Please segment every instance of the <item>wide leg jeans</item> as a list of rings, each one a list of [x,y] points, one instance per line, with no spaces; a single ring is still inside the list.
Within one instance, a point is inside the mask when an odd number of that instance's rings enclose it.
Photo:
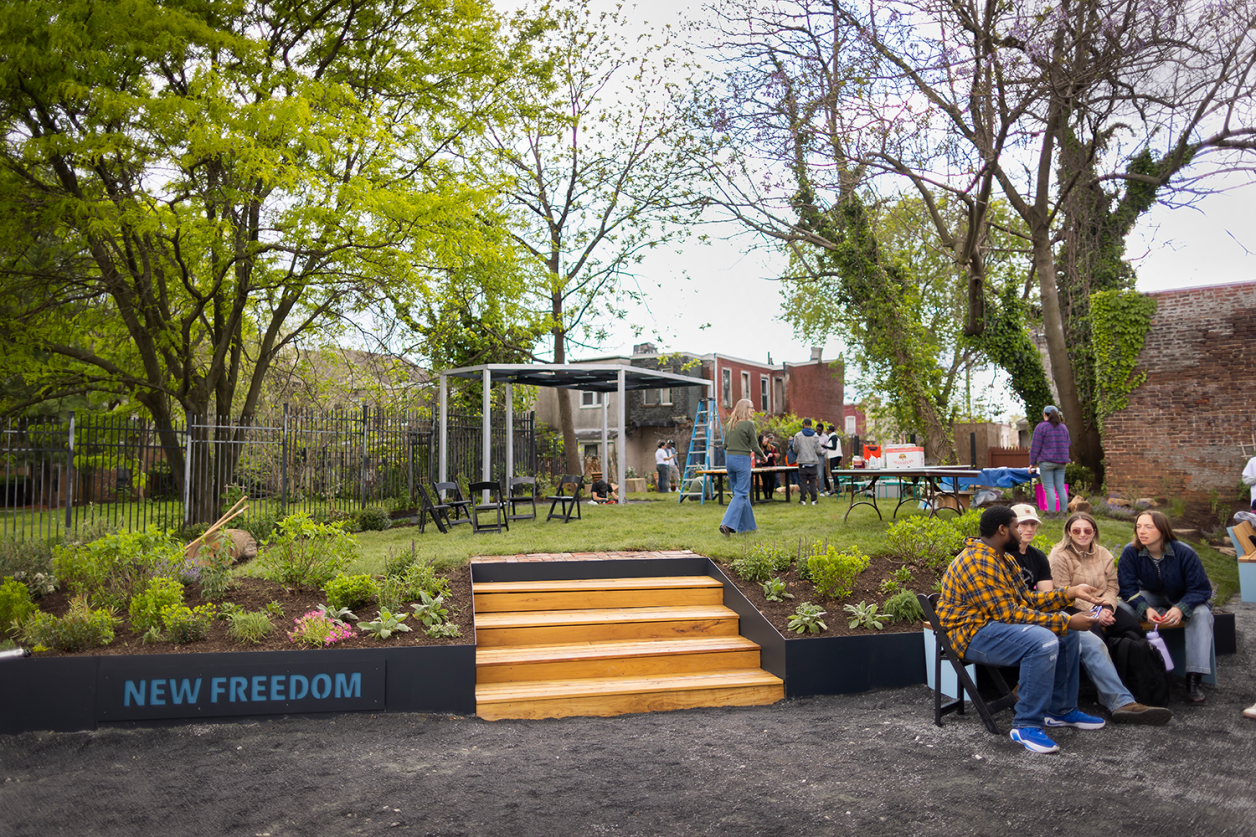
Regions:
[[[1000,666],[1020,666],[1018,697],[1013,725],[1017,728],[1044,728],[1045,714],[1065,715],[1076,708],[1079,678],[1080,644],[1077,632],[1069,631],[1062,637],[1047,628],[1035,625],[989,622],[979,630],[970,642],[964,654],[967,661]]]

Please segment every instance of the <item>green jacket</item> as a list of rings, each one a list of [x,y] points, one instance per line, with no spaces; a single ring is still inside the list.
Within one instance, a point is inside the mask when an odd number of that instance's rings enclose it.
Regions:
[[[761,456],[765,455],[758,443],[757,432],[754,422],[749,420],[742,420],[729,432],[725,442],[726,455],[749,455],[754,452]]]

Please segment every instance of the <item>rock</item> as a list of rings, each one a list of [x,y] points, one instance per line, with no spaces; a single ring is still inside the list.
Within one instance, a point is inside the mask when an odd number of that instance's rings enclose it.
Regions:
[[[232,540],[231,552],[234,563],[250,560],[257,556],[258,548],[255,540],[247,531],[236,529],[227,529],[216,532],[209,537],[206,542],[216,545],[223,533]],[[202,544],[198,543],[186,549],[187,558],[196,562]]]
[[[1106,502],[1110,506],[1127,508],[1131,505],[1129,501],[1121,498],[1109,497]]]
[[[1217,547],[1216,550],[1222,554],[1231,557],[1237,557],[1236,550],[1231,547],[1226,547]]]
[[[1140,498],[1134,501],[1136,505],[1146,508],[1155,508],[1159,505],[1154,498],[1144,497],[1145,498]]]
[[[1200,533],[1198,529],[1175,529],[1174,533],[1179,539],[1198,541],[1200,538]]]
[[[1069,512],[1079,512],[1077,511],[1089,512],[1092,510],[1092,506],[1084,495],[1075,495],[1070,500],[1067,507]]]

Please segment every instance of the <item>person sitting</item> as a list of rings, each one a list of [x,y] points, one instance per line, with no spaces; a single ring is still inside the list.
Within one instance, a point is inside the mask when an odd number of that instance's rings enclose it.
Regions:
[[[590,495],[595,503],[602,504],[617,504],[619,501],[617,493],[617,485],[608,483],[601,478],[590,485]]]
[[[1016,550],[1010,553],[1020,566],[1021,579],[1029,590],[1043,593],[1051,591],[1054,587],[1050,563],[1046,555],[1032,543],[1042,522],[1033,506],[1026,504],[1019,504],[1011,507],[1016,516],[1016,526],[1020,541]]]
[[[1114,633],[1143,635],[1138,621],[1125,611],[1118,612],[1119,590],[1116,567],[1111,553],[1098,543],[1098,524],[1090,514],[1077,511],[1066,520],[1063,538],[1052,550],[1049,558],[1052,578],[1061,585],[1086,583],[1096,588],[1103,603],[1097,627],[1080,635],[1081,666],[1096,687],[1100,700],[1109,711],[1114,722],[1162,725],[1172,719],[1172,713],[1168,708],[1146,706],[1137,702],[1116,671],[1102,629],[1112,628]]]
[[[993,506],[982,513],[979,524],[980,539],[970,539],[948,568],[942,580],[937,615],[959,654],[970,661],[995,666],[1020,666],[1020,678],[1011,739],[1034,753],[1055,753],[1060,747],[1045,734],[1044,727],[1070,727],[1090,730],[1103,728],[1105,721],[1077,710],[1080,651],[1079,632],[1089,630],[1097,620],[1083,612],[1071,615],[1061,612],[1076,599],[1100,603],[1092,587],[1085,584],[1043,592],[1030,592],[1022,580],[1018,563],[1008,554],[1016,549],[1021,538],[1016,530],[1017,514],[1006,506]]]
[[[1167,517],[1159,511],[1144,511],[1138,515],[1135,525],[1135,540],[1124,548],[1117,569],[1121,607],[1138,617],[1163,626],[1176,627],[1185,622],[1186,670],[1189,702],[1199,704],[1207,701],[1201,685],[1202,676],[1211,672],[1211,655],[1213,636],[1213,618],[1209,604],[1212,594],[1211,584],[1196,551],[1175,537]]]

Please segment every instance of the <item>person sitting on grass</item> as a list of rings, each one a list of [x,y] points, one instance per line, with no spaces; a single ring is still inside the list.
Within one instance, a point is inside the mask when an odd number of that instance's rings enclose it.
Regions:
[[[1029,591],[1021,577],[1020,566],[1010,554],[1018,548],[1017,514],[1008,506],[993,506],[982,513],[979,524],[980,539],[970,539],[943,576],[937,610],[942,627],[948,632],[958,653],[969,661],[988,665],[1021,667],[1012,739],[1034,753],[1055,753],[1060,747],[1045,734],[1044,727],[1070,727],[1089,730],[1102,729],[1104,720],[1084,713],[1077,708],[1080,655],[1079,631],[1088,631],[1097,621],[1084,612],[1070,616],[1062,611],[1078,599],[1097,604],[1101,601],[1091,586],[1083,584],[1042,593]]]
[[[609,483],[603,479],[599,479],[591,484],[590,489],[590,493],[593,500],[599,504],[617,504],[619,500],[617,493],[617,485]]]

